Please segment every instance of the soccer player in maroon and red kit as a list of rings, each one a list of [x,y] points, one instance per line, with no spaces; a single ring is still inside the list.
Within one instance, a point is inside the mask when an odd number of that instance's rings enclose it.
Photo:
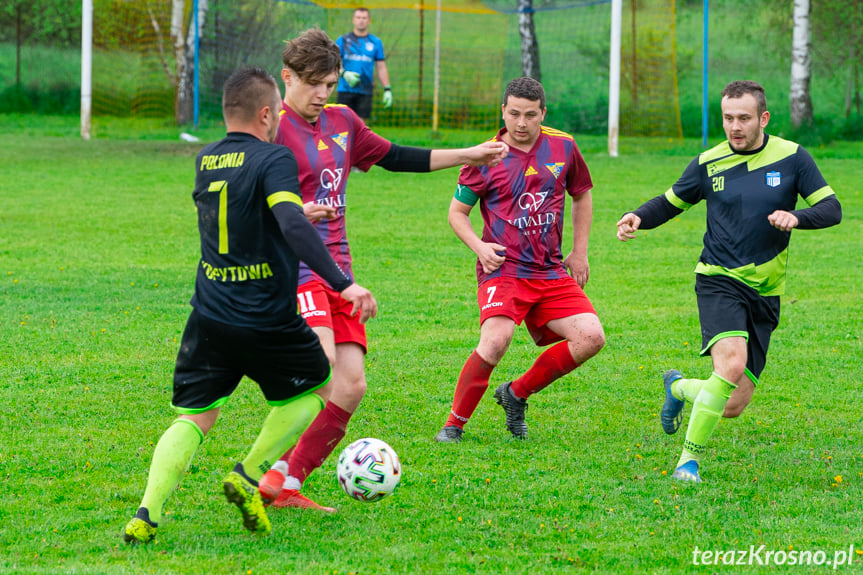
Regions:
[[[502,106],[504,126],[493,140],[508,143],[511,151],[499,166],[462,168],[457,189],[449,210],[449,221],[456,235],[477,255],[478,297],[481,327],[479,344],[465,363],[457,382],[451,414],[435,439],[442,442],[460,442],[464,427],[486,391],[492,371],[506,353],[517,324],[524,323],[538,346],[556,344],[545,350],[521,377],[497,387],[494,396],[506,414],[506,427],[515,438],[527,438],[525,415],[527,398],[573,370],[598,353],[605,344],[604,330],[583,288],[589,277],[587,250],[592,217],[591,176],[572,136],[541,125],[546,111],[543,85],[530,78],[517,78],[507,85]],[[561,245],[567,194],[572,198],[573,250],[563,259]],[[468,217],[475,203],[479,201],[484,225],[481,239],[477,236]]]
[[[314,221],[325,210],[335,208],[335,214],[317,220],[317,230],[341,269],[352,279],[351,256],[345,228],[346,182],[353,166],[365,171],[375,164],[392,171],[424,172],[462,165],[497,165],[509,150],[503,142],[485,142],[469,149],[432,150],[399,146],[374,133],[347,106],[326,104],[338,81],[341,62],[340,49],[323,31],[313,28],[288,43],[283,53],[284,107],[276,143],[288,146],[298,158],[300,186],[307,216]],[[292,450],[258,482],[262,497],[277,507],[298,507],[334,511],[316,504],[298,492],[304,480],[336,447],[345,434],[348,421],[364,395],[366,387],[364,361],[367,345],[364,327],[328,284],[306,267],[300,266],[298,301],[301,314],[319,337],[333,368],[332,378],[324,389],[330,395],[325,407]]]

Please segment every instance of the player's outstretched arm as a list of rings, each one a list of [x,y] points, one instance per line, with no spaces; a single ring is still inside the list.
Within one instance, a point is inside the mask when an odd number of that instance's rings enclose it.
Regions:
[[[635,233],[638,229],[641,223],[641,218],[631,212],[624,215],[617,223],[617,238],[622,241],[626,241],[635,238]]]
[[[483,242],[476,234],[468,217],[473,206],[465,204],[454,198],[451,202],[448,217],[449,222],[454,232],[461,241],[477,255],[485,273],[491,273],[498,269],[505,262],[505,247],[499,244]]]
[[[467,164],[477,167],[486,165],[492,167],[497,165],[509,154],[509,146],[503,142],[492,142],[488,141],[470,148],[454,149],[435,149],[431,151],[430,166],[431,171]]]
[[[364,324],[370,319],[375,317],[377,313],[377,303],[371,292],[358,284],[354,283],[340,292],[340,296],[347,301],[353,304],[350,315],[353,317],[358,313],[360,314],[359,321]]]

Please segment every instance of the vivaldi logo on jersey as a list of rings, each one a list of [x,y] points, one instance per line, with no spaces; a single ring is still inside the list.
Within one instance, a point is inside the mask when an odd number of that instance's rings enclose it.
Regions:
[[[526,192],[519,197],[518,202],[519,207],[523,210],[527,210],[530,212],[536,212],[542,204],[547,196],[549,192],[539,192],[536,194]]]
[[[320,183],[321,188],[330,191],[338,190],[342,177],[343,168],[336,168],[334,171],[327,168],[321,172]]]
[[[767,186],[775,188],[779,186],[781,182],[781,173],[777,171],[766,172],[766,182]]]

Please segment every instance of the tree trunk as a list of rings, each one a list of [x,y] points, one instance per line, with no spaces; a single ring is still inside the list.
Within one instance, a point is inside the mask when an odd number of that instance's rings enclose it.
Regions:
[[[185,0],[172,0],[171,31],[171,41],[173,48],[175,67],[175,74],[172,80],[175,90],[175,119],[178,125],[183,125],[181,113],[181,91],[179,90],[180,80],[184,75],[185,60],[184,55],[185,34],[184,25],[184,16]]]
[[[813,110],[810,91],[811,63],[811,55],[810,0],[794,0],[793,23],[793,35],[790,98],[790,114],[792,126],[798,128],[811,125],[813,121]]]
[[[522,72],[523,76],[534,78],[538,81],[541,81],[541,76],[538,41],[535,33],[534,20],[533,0],[518,0],[518,7],[519,29],[521,40]]]
[[[184,125],[190,123],[194,120],[194,91],[195,19],[191,18],[178,57],[178,73],[176,115],[177,125]],[[198,10],[197,14],[198,22],[198,37],[202,37],[208,6],[208,0],[198,0]],[[177,44],[175,40],[175,53],[177,49]]]

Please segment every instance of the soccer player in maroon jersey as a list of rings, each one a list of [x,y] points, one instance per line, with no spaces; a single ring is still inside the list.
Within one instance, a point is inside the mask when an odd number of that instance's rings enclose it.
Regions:
[[[544,351],[521,377],[498,386],[494,395],[506,414],[506,426],[515,439],[527,438],[525,415],[528,398],[597,354],[605,344],[604,330],[583,288],[589,277],[587,249],[592,218],[591,179],[587,166],[572,136],[542,125],[546,111],[543,86],[535,80],[525,77],[512,80],[505,90],[502,112],[505,125],[492,141],[505,141],[511,150],[502,163],[491,167],[463,167],[449,211],[449,221],[456,235],[477,255],[478,298],[481,325],[479,343],[464,365],[457,382],[451,414],[435,439],[442,442],[460,442],[466,424],[488,387],[491,374],[508,349],[517,324],[524,323],[538,346],[554,345]],[[573,248],[565,259],[560,252],[567,194],[572,198]],[[476,235],[468,216],[478,201],[484,224],[481,238]]]
[[[296,155],[300,172],[300,187],[307,210],[335,207],[335,216],[316,222],[317,230],[341,269],[352,279],[351,255],[345,229],[346,185],[352,166],[367,171],[373,164],[392,171],[425,172],[467,164],[476,166],[497,165],[509,150],[503,142],[487,142],[471,148],[433,150],[399,146],[376,134],[347,106],[326,104],[338,81],[341,62],[340,49],[322,30],[312,28],[288,43],[283,53],[284,106],[276,143],[289,147]],[[299,311],[319,337],[333,368],[332,379],[324,389],[330,394],[326,406],[304,434],[293,451],[287,454],[259,482],[262,497],[276,507],[298,507],[334,511],[317,505],[299,492],[303,482],[311,472],[322,464],[344,436],[349,419],[359,404],[366,390],[364,362],[367,346],[364,326],[350,315],[351,307],[344,304],[330,284],[301,264],[298,294]]]

